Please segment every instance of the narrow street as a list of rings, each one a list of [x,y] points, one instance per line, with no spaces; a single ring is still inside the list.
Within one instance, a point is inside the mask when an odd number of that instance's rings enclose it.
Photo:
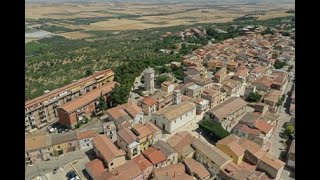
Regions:
[[[47,161],[42,161],[31,166],[27,166],[26,168],[25,177],[26,180],[30,180],[34,177],[47,174],[48,172],[52,172],[55,167],[63,167],[67,164],[71,162],[76,160],[81,159],[86,156],[86,152],[90,150],[90,147],[89,149],[79,150],[74,152],[70,152],[61,156],[57,157],[51,157],[51,160]]]

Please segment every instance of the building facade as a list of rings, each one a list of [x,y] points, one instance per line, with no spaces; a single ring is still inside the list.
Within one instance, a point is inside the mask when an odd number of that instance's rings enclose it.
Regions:
[[[99,101],[100,96],[102,95],[106,101],[107,104],[109,100],[109,96],[112,90],[115,86],[115,82],[109,82],[99,87],[65,104],[64,104],[56,109],[57,111],[59,122],[69,128],[75,128],[75,125],[80,122],[88,118],[94,113],[96,112]]]
[[[79,80],[73,83],[52,91],[36,98],[29,100],[25,102],[25,131],[28,132],[44,127],[49,123],[52,122],[58,118],[58,113],[56,112],[56,108],[92,90],[105,84],[105,83],[113,81],[114,77],[114,72],[110,69],[98,72],[88,77]]]

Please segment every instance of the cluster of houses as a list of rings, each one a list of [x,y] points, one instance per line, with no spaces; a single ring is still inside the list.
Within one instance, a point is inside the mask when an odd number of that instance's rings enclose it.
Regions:
[[[183,67],[185,76],[182,84],[167,81],[163,82],[160,89],[154,89],[154,70],[150,68],[144,71],[144,82],[145,88],[149,95],[109,109],[106,111],[102,134],[91,130],[82,132],[76,131],[60,134],[35,134],[26,136],[26,163],[31,164],[41,160],[47,160],[51,157],[82,149],[93,148],[97,158],[86,164],[86,170],[92,179],[194,179],[208,179],[213,178],[231,180],[256,179],[279,179],[285,164],[268,153],[271,139],[275,131],[277,122],[280,117],[277,113],[280,99],[289,79],[287,71],[273,70],[272,66],[277,61],[289,61],[294,60],[294,50],[290,39],[279,34],[269,35],[263,35],[249,32],[246,36],[230,39],[220,43],[207,45],[191,54],[184,56],[182,62],[172,62],[170,66]],[[115,82],[109,81],[76,99],[66,103],[57,108],[57,114],[59,122],[72,128],[80,121],[80,117],[89,116],[96,110],[97,100],[103,91],[107,101]],[[217,142],[215,146],[208,144],[184,129],[193,126],[197,121],[197,117],[201,116],[205,119],[219,123],[226,130],[233,134]],[[252,93],[259,93],[262,97],[258,102],[250,103],[244,100]],[[170,137],[166,140],[162,139],[164,133]]]
[[[120,149],[107,137],[103,135],[99,135],[93,138],[92,142],[94,150],[98,157],[86,164],[86,170],[93,179],[101,180],[104,179],[153,179],[157,180],[164,179],[170,179],[174,180],[181,179],[188,179],[193,180],[194,178],[203,180],[213,178],[230,180],[256,179],[279,179],[283,170],[285,163],[277,159],[265,151],[255,143],[237,136],[231,135],[217,142],[216,146],[210,145],[186,131],[180,131],[171,136],[167,141],[159,140],[155,143],[150,145],[138,155],[132,158],[122,149]]]

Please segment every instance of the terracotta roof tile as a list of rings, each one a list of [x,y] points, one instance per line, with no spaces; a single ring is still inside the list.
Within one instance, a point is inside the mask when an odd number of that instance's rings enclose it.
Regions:
[[[173,164],[168,166],[155,169],[154,170],[154,175],[155,177],[162,176],[168,176],[172,178],[176,176],[187,174],[185,172],[185,166],[181,163],[177,163],[179,164]]]
[[[118,149],[107,136],[103,135],[97,135],[97,136],[93,138],[92,142],[97,149],[101,154],[104,160],[108,161],[106,162],[111,162],[114,158],[120,156],[124,156],[125,154],[123,151]]]
[[[132,129],[136,130],[139,134],[138,138],[141,139],[146,137],[152,134],[152,133],[149,128],[145,125],[140,123],[137,124],[132,127]]]
[[[266,134],[270,132],[273,128],[274,126],[265,122],[266,121],[258,120],[257,120],[255,124],[255,128],[259,129],[260,130]]]
[[[186,158],[188,159],[184,159],[184,164],[186,165],[187,169],[189,169],[191,173],[191,175],[197,175],[197,176],[201,178],[199,179],[204,179],[210,177],[210,174],[206,168],[201,164],[195,160],[190,158]]]
[[[101,96],[101,92],[104,95],[110,93],[114,87],[116,83],[114,82],[108,82],[108,83],[91,91],[86,93],[81,96],[59,107],[59,109],[61,109],[65,111],[66,112],[71,113],[84,106],[92,102],[97,99]]]
[[[154,165],[158,164],[165,161],[166,160],[166,156],[160,151],[153,147],[150,147],[141,153]]]
[[[118,131],[118,136],[128,145],[136,141],[137,141],[138,137],[128,128],[124,128]]]
[[[141,171],[143,171],[148,168],[151,167],[153,168],[153,164],[149,161],[141,154],[139,155],[133,159],[131,160],[138,165]]]
[[[106,171],[106,170],[103,163],[100,159],[95,159],[89,162],[85,165],[86,169],[90,171],[93,179],[97,176],[101,174],[105,171]]]
[[[92,130],[88,130],[86,131],[78,132],[78,139],[80,140],[81,139],[85,139],[93,137],[96,135],[96,132]]]

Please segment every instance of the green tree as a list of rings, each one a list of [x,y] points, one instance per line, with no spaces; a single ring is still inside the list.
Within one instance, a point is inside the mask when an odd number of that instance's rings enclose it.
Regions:
[[[156,80],[158,84],[162,84],[163,82],[168,81],[171,79],[168,75],[161,75],[157,77],[156,76]]]
[[[222,139],[230,135],[230,133],[223,128],[220,124],[211,120],[202,120],[199,124],[200,129],[206,133],[212,135],[215,140],[217,141]]]
[[[106,110],[107,108],[107,104],[105,98],[102,94],[101,92],[101,94],[98,101],[97,108],[100,110]]]
[[[295,126],[291,125],[293,124],[288,124],[286,127],[286,131],[285,131],[287,135],[292,135],[295,131]]]
[[[276,60],[274,64],[274,66],[276,69],[280,69],[284,67],[286,64],[286,62],[282,62],[278,60]]]
[[[88,69],[86,69],[85,73],[85,77],[89,76],[93,74],[93,70],[90,68]]]
[[[251,102],[256,102],[260,101],[261,97],[262,97],[259,93],[255,92],[251,92],[247,98],[246,101]]]
[[[290,36],[290,33],[286,31],[285,31],[281,33],[283,37],[284,36]]]

